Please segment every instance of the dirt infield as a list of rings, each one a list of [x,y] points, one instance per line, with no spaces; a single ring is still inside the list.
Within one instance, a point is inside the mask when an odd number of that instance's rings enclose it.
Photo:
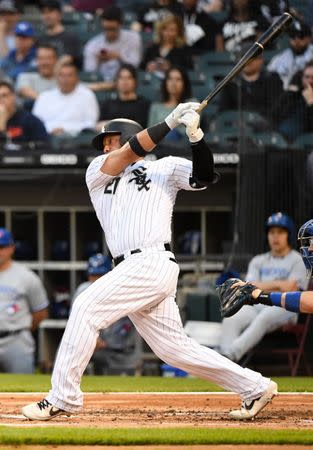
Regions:
[[[228,411],[239,406],[238,396],[230,394],[202,393],[189,394],[175,393],[158,394],[110,393],[85,394],[85,409],[79,414],[73,415],[69,418],[60,416],[49,422],[34,422],[26,420],[20,413],[20,408],[29,402],[41,400],[42,394],[13,394],[0,394],[0,425],[33,427],[38,426],[46,427],[59,425],[61,426],[103,428],[138,427],[184,427],[188,426],[213,428],[220,427],[240,427],[243,423],[228,419]],[[253,421],[244,422],[245,428],[257,428],[286,429],[290,428],[307,429],[313,429],[313,395],[299,394],[281,394]]]

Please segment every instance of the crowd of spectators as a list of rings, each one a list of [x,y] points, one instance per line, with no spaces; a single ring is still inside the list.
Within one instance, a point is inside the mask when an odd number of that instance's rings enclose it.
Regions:
[[[256,58],[215,99],[217,114],[226,110],[242,110],[255,112],[263,116],[268,131],[278,131],[290,144],[302,133],[313,132],[312,112],[313,80],[311,75],[313,55],[312,30],[313,2],[308,4],[306,14],[293,9],[288,1],[268,0],[156,0],[137,2],[129,0],[86,1],[80,0],[46,0],[22,2],[11,0],[0,0],[0,80],[11,84],[16,109],[14,121],[30,112],[52,140],[56,136],[77,136],[86,130],[95,130],[106,120],[123,116],[136,120],[144,126],[156,121],[179,102],[192,98],[202,99],[203,92],[196,88],[208,80],[215,82],[233,66],[235,60],[240,57],[266,28],[284,11],[291,11],[295,17],[293,24],[279,43],[275,42],[267,53]],[[2,127],[13,119],[6,115],[0,132],[12,141],[29,136],[24,132],[18,137]],[[167,138],[176,141],[181,137],[178,130]],[[214,57],[219,54],[225,55],[225,66]],[[209,121],[205,121],[206,131],[210,131]],[[147,90],[141,89],[142,78]],[[41,132],[39,140],[47,140]],[[26,14],[31,7],[32,15]],[[24,122],[19,126],[24,129]]]

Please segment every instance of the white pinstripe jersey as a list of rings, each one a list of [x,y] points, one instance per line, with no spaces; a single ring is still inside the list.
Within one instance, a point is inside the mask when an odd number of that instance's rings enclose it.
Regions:
[[[182,189],[189,190],[200,190],[190,186],[189,181],[192,170],[192,162],[184,158],[170,156],[156,161],[140,160],[126,167],[124,171],[117,176],[105,175],[100,169],[108,155],[103,154],[92,161],[87,169],[86,176],[86,181],[93,206],[99,221],[105,233],[107,244],[113,257],[119,256],[127,251],[139,248],[149,247],[154,245],[171,241],[171,223],[173,208],[178,190]]]

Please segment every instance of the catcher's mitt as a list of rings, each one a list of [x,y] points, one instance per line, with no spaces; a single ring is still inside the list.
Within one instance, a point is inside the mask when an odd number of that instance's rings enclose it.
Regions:
[[[220,309],[222,317],[229,317],[235,314],[244,305],[253,305],[254,303],[251,294],[253,290],[258,289],[255,285],[248,283],[234,287],[233,286],[237,283],[242,281],[237,278],[230,278],[222,284],[216,288],[220,298]]]

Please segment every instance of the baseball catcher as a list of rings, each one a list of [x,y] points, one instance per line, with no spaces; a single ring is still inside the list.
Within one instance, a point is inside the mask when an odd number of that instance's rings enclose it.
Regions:
[[[235,314],[244,305],[253,305],[252,293],[257,287],[250,283],[246,283],[237,278],[230,278],[221,285],[217,287],[217,291],[219,295],[220,299],[220,308],[222,317],[229,317]]]
[[[246,283],[236,278],[230,278],[221,285],[216,288],[220,298],[220,308],[222,317],[229,317],[235,314],[241,309],[243,305],[249,305],[262,304],[270,306],[277,306],[293,312],[313,313],[313,291],[277,292],[269,292],[263,291],[250,283]],[[305,266],[308,272],[308,275],[311,279],[313,271],[313,220],[311,219],[302,225],[299,230],[298,235],[299,249]]]

